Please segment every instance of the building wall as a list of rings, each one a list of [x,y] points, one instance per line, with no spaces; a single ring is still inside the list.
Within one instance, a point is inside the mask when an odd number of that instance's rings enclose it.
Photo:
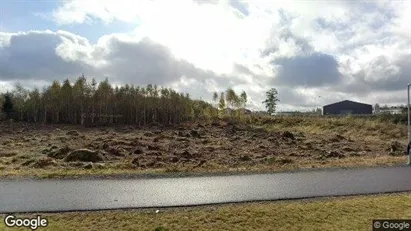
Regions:
[[[378,114],[403,114],[403,109],[401,108],[392,108],[388,109],[380,109]]]
[[[351,114],[355,115],[364,114],[372,114],[373,108],[372,110],[372,105],[363,104],[349,101],[344,101],[337,103],[328,105],[323,107],[323,114],[326,115],[344,115]]]

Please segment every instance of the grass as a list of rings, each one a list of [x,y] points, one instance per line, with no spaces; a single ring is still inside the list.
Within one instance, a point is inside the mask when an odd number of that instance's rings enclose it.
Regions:
[[[281,172],[299,169],[330,168],[349,167],[389,166],[406,164],[406,156],[365,156],[363,157],[349,157],[341,159],[310,161],[307,162],[303,160],[291,161],[291,159],[283,158],[274,158],[267,160],[271,164],[267,165],[248,165],[240,166],[237,168],[228,168],[224,166],[210,166],[210,168],[197,168],[187,167],[176,169],[173,167],[169,168],[149,169],[129,169],[125,168],[111,167],[100,169],[96,168],[92,169],[67,169],[51,168],[45,169],[21,169],[3,170],[0,177],[9,178],[16,178],[29,177],[46,179],[47,178],[59,178],[93,176],[109,176],[128,175],[132,176],[147,175],[181,174],[197,174],[222,173],[236,173],[246,172],[250,173],[269,172]]]
[[[150,209],[140,210],[85,212],[76,212],[56,214],[41,214],[43,218],[48,218],[49,226],[38,230],[74,230],[78,231],[93,230],[156,230],[202,230],[348,230],[372,230],[372,219],[411,219],[411,194],[388,194],[384,195],[327,198],[314,200],[287,201],[221,205],[184,208],[165,209],[157,213]],[[4,223],[0,223],[0,230],[28,230],[26,229],[12,229],[5,227]],[[21,214],[17,217],[33,217],[38,214]]]
[[[338,133],[342,135],[350,136],[361,139],[373,137],[380,140],[385,139],[406,139],[407,135],[407,128],[405,124],[393,123],[393,121],[379,117],[316,117],[294,116],[278,116],[280,117],[268,118],[264,118],[257,121],[257,123],[264,125],[265,128],[272,129],[289,129],[297,131],[318,134]]]

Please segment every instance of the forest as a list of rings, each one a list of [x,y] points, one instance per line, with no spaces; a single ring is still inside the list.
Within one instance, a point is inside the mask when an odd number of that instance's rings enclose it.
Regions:
[[[179,93],[172,89],[150,84],[144,87],[126,84],[122,86],[112,86],[107,79],[98,83],[94,78],[89,82],[83,74],[73,84],[67,79],[61,83],[55,79],[51,85],[40,90],[36,88],[29,90],[24,88],[21,84],[17,84],[11,92],[4,93],[0,100],[0,105],[3,105],[2,109],[3,119],[26,122],[43,123],[97,125],[114,123],[125,124],[133,124],[139,126],[144,126],[157,123],[163,125],[174,124],[197,119],[210,120],[224,114],[227,108],[233,109],[232,117],[239,118],[244,111],[247,101],[247,94],[243,91],[239,96],[231,87],[222,93],[213,92],[214,105],[202,100],[191,99],[189,94]]]

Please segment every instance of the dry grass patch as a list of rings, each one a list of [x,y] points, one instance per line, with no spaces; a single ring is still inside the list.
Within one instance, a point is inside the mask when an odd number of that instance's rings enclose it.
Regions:
[[[108,211],[96,212],[77,212],[57,214],[42,214],[42,216],[48,218],[50,226],[38,230],[74,230],[78,231],[93,230],[154,230],[160,226],[170,230],[348,230],[372,230],[372,219],[411,219],[411,194],[393,194],[387,195],[344,197],[315,200],[269,202],[238,204],[184,208],[165,209],[156,214],[153,210]],[[26,230],[24,229],[8,229],[0,222],[0,230]],[[35,214],[19,215],[25,217],[35,216]]]
[[[406,162],[405,152],[407,135],[406,126],[369,118],[362,118],[292,117],[259,118],[251,124],[223,121],[216,123],[187,123],[181,126],[132,129],[126,126],[111,128],[83,128],[76,126],[49,126],[17,124],[0,124],[0,162],[1,176],[37,176],[46,177],[72,175],[168,172],[225,172],[248,171],[279,171],[302,168],[325,167],[344,167],[382,165],[388,165]],[[97,159],[82,155],[69,159],[80,150],[89,150],[89,154],[94,153]],[[391,150],[393,140],[397,145],[396,151]]]

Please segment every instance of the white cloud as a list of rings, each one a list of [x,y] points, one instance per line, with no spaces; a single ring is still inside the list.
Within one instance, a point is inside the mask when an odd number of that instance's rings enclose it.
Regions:
[[[346,98],[360,100],[374,100],[387,101],[388,93],[378,97],[370,97],[377,92],[397,92],[410,77],[411,33],[410,23],[411,3],[407,1],[378,2],[374,1],[331,1],[326,4],[322,1],[239,1],[235,7],[228,1],[164,1],[92,0],[88,1],[75,0],[63,2],[51,15],[57,24],[109,24],[115,21],[135,24],[135,29],[126,33],[104,35],[94,44],[80,34],[63,31],[30,32],[14,34],[0,32],[0,80],[36,78],[49,80],[56,77],[75,76],[82,72],[101,77],[108,76],[118,82],[145,84],[149,82],[168,85],[205,99],[211,99],[211,93],[231,86],[238,90],[243,89],[249,93],[251,107],[261,107],[264,91],[273,86],[278,87],[281,97],[280,105],[283,109],[313,107],[319,101],[324,104]],[[23,61],[30,62],[26,67],[20,68]],[[318,93],[323,98],[313,100]],[[395,98],[400,102],[406,96]]]

